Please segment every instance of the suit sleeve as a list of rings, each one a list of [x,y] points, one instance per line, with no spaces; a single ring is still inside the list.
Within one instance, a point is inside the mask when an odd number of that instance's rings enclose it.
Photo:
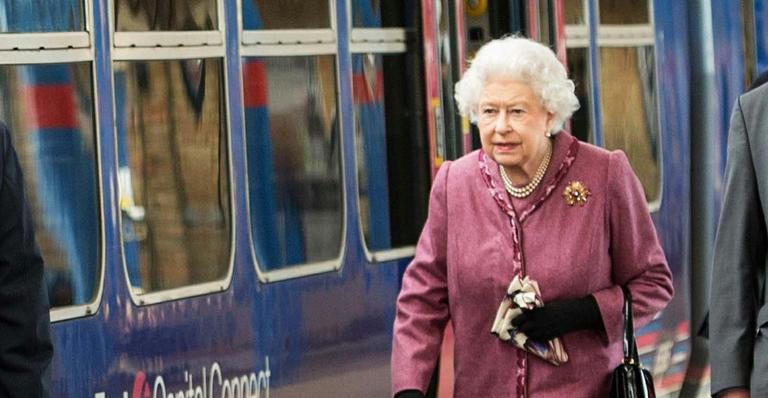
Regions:
[[[25,201],[21,169],[7,129],[0,123],[0,161],[2,179],[0,187],[0,396],[11,397],[47,397],[49,370],[52,354],[52,347],[49,331],[49,318],[47,293],[43,281],[43,261],[35,240],[31,213]]]
[[[417,245],[414,258],[404,273],[401,291],[397,301],[391,366],[393,394],[406,390],[417,390],[425,392],[435,367],[441,344],[443,332],[449,317],[446,260],[447,219],[446,186],[450,162],[446,162],[439,170],[433,184],[430,196],[428,217]]]
[[[757,305],[758,273],[765,263],[766,231],[758,193],[756,176],[740,98],[733,108],[729,130],[723,198],[714,251],[710,303],[710,351],[712,371],[711,392],[716,393],[727,388],[749,386],[755,333],[755,317]]]
[[[627,286],[632,295],[634,324],[636,329],[650,322],[654,316],[666,306],[673,296],[673,287],[671,273],[656,233],[655,227],[649,213],[643,187],[633,171],[625,154],[619,150],[611,153],[609,158],[607,211],[608,215],[608,228],[610,235],[610,254],[614,286],[594,293],[602,317],[607,343],[612,343],[622,339],[623,322],[622,309],[624,300],[621,286]]]

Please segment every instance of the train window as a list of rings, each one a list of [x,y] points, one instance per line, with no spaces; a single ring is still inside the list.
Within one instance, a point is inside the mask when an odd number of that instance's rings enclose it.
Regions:
[[[426,216],[426,206],[430,180],[426,123],[423,119],[426,105],[423,101],[424,84],[421,48],[411,34],[417,29],[413,22],[418,20],[419,4],[389,3],[367,0],[353,2],[353,17],[356,28],[352,30],[352,57],[355,142],[358,190],[358,215],[366,254],[370,260],[376,262],[411,255]],[[440,28],[447,37],[449,31],[446,21],[448,12],[445,8]],[[450,42],[441,42],[441,54],[450,59]],[[450,61],[443,60],[452,89]]]
[[[217,0],[186,0],[182,1],[166,0],[114,0],[115,6],[115,26],[117,31],[131,32],[154,31],[208,31],[217,29]]]
[[[584,10],[585,5],[583,0],[569,0],[563,2],[564,12],[564,17],[566,25],[584,25],[586,21]]]
[[[45,261],[45,275],[51,306],[55,308],[89,303],[95,299],[101,271],[99,257],[99,211],[96,176],[95,134],[92,97],[91,63],[87,62],[68,64],[22,65],[0,66],[0,117],[9,128],[24,174],[27,197],[31,207],[36,230],[36,237]]]
[[[649,0],[599,0],[599,16],[600,24],[607,25],[647,24],[650,23]]]
[[[249,206],[254,251],[260,268],[266,272],[300,264],[316,264],[335,260],[340,256],[343,240],[343,188],[341,181],[340,139],[336,100],[336,72],[334,55],[311,56],[249,57],[244,59],[244,88]]]
[[[296,29],[309,29],[330,28],[330,9],[328,0],[242,0],[243,28],[249,30]]]
[[[609,149],[621,149],[625,151],[645,190],[647,200],[652,203],[660,194],[660,182],[659,135],[657,117],[654,65],[654,50],[652,46],[638,47],[604,47],[600,49],[600,69],[602,128],[605,147]]]
[[[352,17],[353,27],[358,28],[373,28],[409,26],[413,24],[411,13],[406,13],[404,9],[409,5],[405,2],[374,0],[352,0]]]
[[[71,32],[84,30],[83,0],[40,0],[36,1],[24,0],[4,0],[0,6],[0,32],[5,33],[40,32]]]
[[[585,142],[594,142],[591,118],[592,106],[590,61],[589,54],[589,37],[585,14],[585,5],[583,1],[564,1],[564,18],[566,22],[566,54],[568,74],[575,84],[575,93],[579,101],[580,107],[573,115],[570,121],[571,133],[579,139]]]
[[[396,54],[353,54],[356,147],[358,163],[358,185],[360,220],[367,249],[375,252],[399,247],[415,245],[426,215],[426,206],[429,183],[429,173],[425,132],[426,126],[417,118],[424,113],[420,97],[408,94],[421,91],[421,79],[403,79],[403,76],[418,76],[416,69],[419,65],[413,58],[417,56],[415,52]],[[386,84],[395,81],[399,84]]]
[[[754,0],[741,0],[741,10],[742,38],[744,57],[744,87],[747,88],[751,86],[754,80],[762,71],[757,71],[757,42],[755,20]]]
[[[597,27],[596,42],[590,40],[590,26],[586,1],[564,2],[567,56],[569,73],[574,81],[581,108],[574,113],[571,122],[572,133],[581,140],[594,142],[610,149],[622,149],[627,155],[645,190],[646,198],[653,210],[659,203],[661,195],[661,167],[654,53],[655,38],[650,20],[650,5],[648,0],[638,1],[599,0],[598,5],[600,23]],[[597,93],[599,97],[600,136],[596,138],[593,119],[592,99]],[[598,66],[597,83],[599,94],[591,81],[593,63]],[[591,59],[590,49],[597,44],[597,60]]]
[[[570,120],[571,134],[580,140],[586,142],[593,142],[594,140],[590,119],[591,111],[591,96],[589,60],[588,48],[567,48],[567,64],[569,76],[575,84],[575,93],[579,101],[580,108],[572,115]]]
[[[604,147],[608,149],[622,149],[627,155],[645,190],[646,198],[653,210],[659,203],[661,192],[660,126],[658,120],[654,49],[655,38],[650,20],[649,1],[614,1],[600,0],[600,18],[602,22],[598,27],[597,42],[598,46],[601,126]]]
[[[226,277],[230,264],[232,233],[226,128],[223,108],[224,98],[222,61],[218,59],[183,59],[154,61],[119,61],[114,64],[114,72],[122,237],[125,264],[132,292],[137,295],[220,280]]]

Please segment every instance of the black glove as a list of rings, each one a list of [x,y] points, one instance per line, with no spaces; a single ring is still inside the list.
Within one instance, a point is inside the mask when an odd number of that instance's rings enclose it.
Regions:
[[[424,398],[425,396],[420,391],[416,390],[405,390],[399,392],[395,394],[395,398]]]
[[[603,330],[602,318],[595,299],[591,294],[583,298],[575,299],[554,301],[543,306],[530,310],[524,310],[522,314],[512,320],[512,325],[517,327],[519,331],[525,333],[528,337],[541,342],[547,341],[572,331],[588,329]]]

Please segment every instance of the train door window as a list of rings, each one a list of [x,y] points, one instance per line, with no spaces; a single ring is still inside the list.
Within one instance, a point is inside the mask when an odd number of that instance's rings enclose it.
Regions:
[[[7,127],[22,170],[26,195],[35,229],[37,242],[45,262],[44,274],[51,310],[51,321],[57,321],[92,314],[97,308],[101,292],[102,271],[101,210],[98,182],[93,72],[92,23],[87,19],[86,2],[82,0],[7,0],[0,3],[0,121]]]
[[[340,127],[337,107],[338,87],[337,80],[336,34],[329,19],[329,1],[307,1],[310,11],[295,12],[282,1],[246,1],[242,2],[243,39],[242,43],[243,87],[249,220],[252,246],[259,277],[262,281],[274,281],[338,269],[344,241],[344,193],[342,181]]]
[[[233,237],[225,79],[221,3],[215,0],[161,1],[114,0],[113,72],[115,115],[115,137],[117,142],[119,198],[122,247],[128,286],[133,300],[139,304],[148,304],[224,290],[228,286],[232,271]]]
[[[85,30],[84,9],[83,0],[40,0],[36,1],[24,0],[4,0],[0,6],[0,33],[47,32],[73,32]]]
[[[591,113],[592,104],[589,49],[589,34],[584,0],[563,1],[566,37],[566,54],[568,74],[575,84],[575,93],[579,101],[580,107],[573,115],[570,121],[571,133],[579,139],[585,142],[594,142],[594,133],[592,128]]]
[[[411,255],[426,216],[426,207],[430,178],[424,97],[424,84],[421,45],[418,41],[415,22],[419,20],[419,4],[413,4],[407,8],[403,3],[387,2],[353,1],[354,23],[369,29],[353,29],[351,48],[352,52],[353,84],[355,119],[355,143],[357,166],[359,220],[369,261],[379,261]],[[399,27],[378,28],[388,21],[400,21]]]
[[[652,210],[658,206],[661,195],[660,125],[658,120],[653,28],[650,22],[650,5],[648,0],[621,1],[617,0],[599,0],[599,23],[597,39],[599,62],[601,128],[604,146],[609,149],[622,149],[627,155],[644,188],[646,197]]]

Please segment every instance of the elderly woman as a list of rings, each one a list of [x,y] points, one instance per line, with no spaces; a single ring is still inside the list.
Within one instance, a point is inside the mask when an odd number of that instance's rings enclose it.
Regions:
[[[492,41],[480,49],[455,90],[460,111],[479,127],[482,149],[452,162],[445,162],[435,177],[430,197],[429,214],[412,262],[404,274],[394,327],[392,362],[392,388],[396,397],[422,397],[433,373],[446,321],[452,320],[455,335],[454,390],[456,397],[607,397],[610,375],[622,358],[622,285],[632,292],[636,327],[646,323],[669,302],[673,293],[671,275],[646,206],[644,192],[623,151],[609,151],[584,143],[559,129],[578,107],[573,84],[551,50],[541,44],[522,38],[511,37]],[[511,325],[535,341],[559,340],[569,359],[556,366],[490,333],[500,303],[512,278],[525,276],[537,282],[544,306],[523,312]]]

